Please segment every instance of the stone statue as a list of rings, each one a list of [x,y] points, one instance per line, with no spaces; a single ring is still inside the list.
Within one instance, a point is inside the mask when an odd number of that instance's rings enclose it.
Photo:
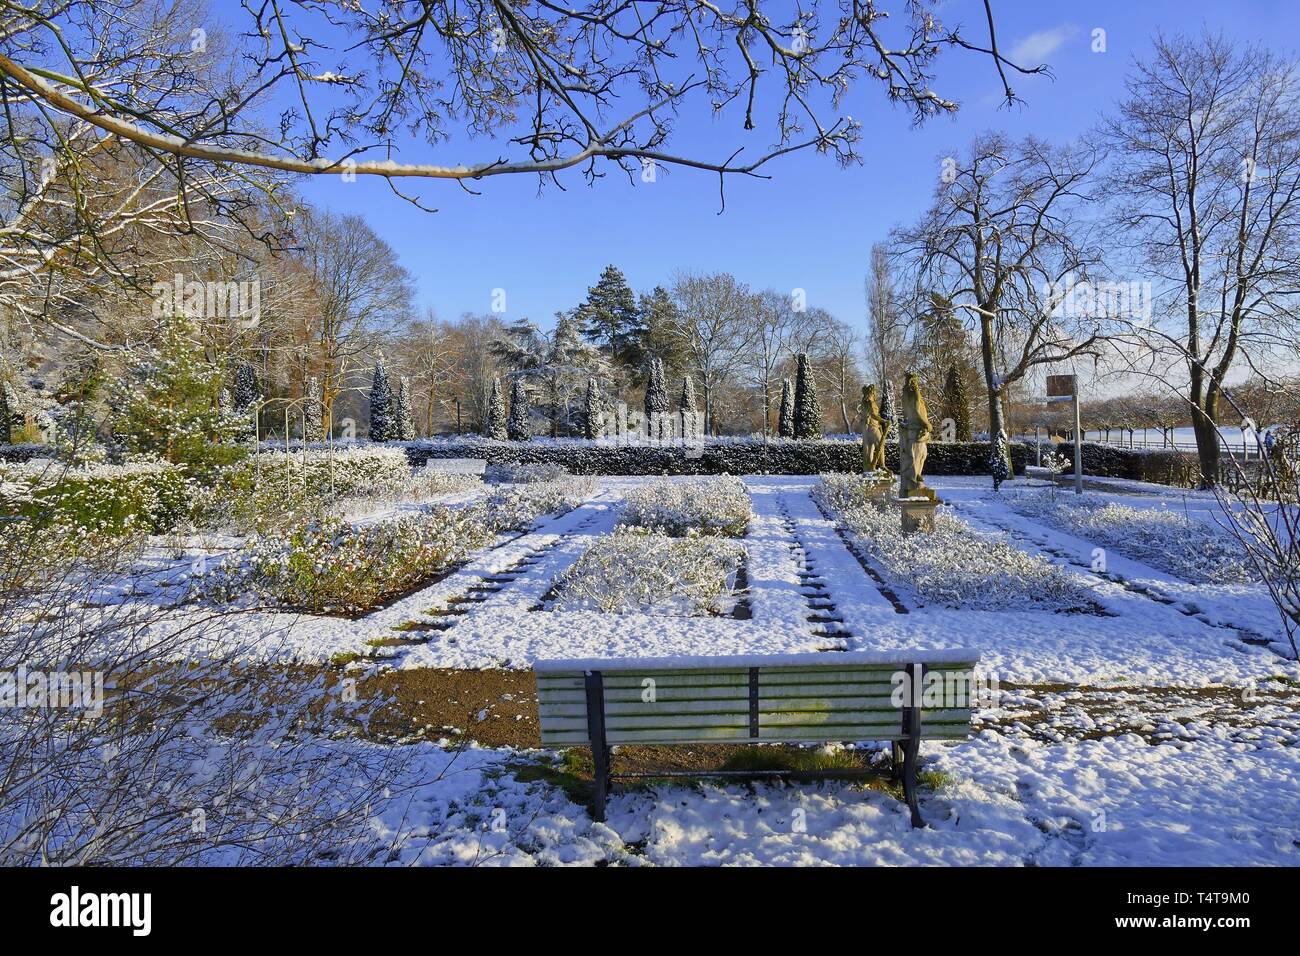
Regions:
[[[903,391],[903,421],[900,429],[899,444],[900,461],[899,478],[899,498],[934,498],[933,492],[924,485],[922,475],[928,451],[927,444],[932,434],[932,427],[924,400],[920,393],[918,376],[914,373],[908,373]]]
[[[867,474],[885,472],[885,423],[879,411],[876,385],[864,385],[861,391],[860,414],[862,434],[862,460],[863,472]]]

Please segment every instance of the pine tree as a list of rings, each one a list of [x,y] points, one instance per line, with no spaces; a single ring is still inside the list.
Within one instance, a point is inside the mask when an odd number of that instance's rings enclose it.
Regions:
[[[497,440],[507,440],[508,436],[506,406],[500,378],[496,377],[493,381],[485,424],[484,433],[485,437]]]
[[[389,374],[384,357],[380,354],[375,365],[370,394],[370,410],[369,437],[371,441],[384,442],[397,438],[396,408]]]
[[[126,452],[152,454],[199,472],[233,461],[244,453],[235,443],[246,425],[228,409],[220,407],[225,375],[221,367],[207,363],[196,323],[185,316],[167,317],[158,343],[132,355],[121,379],[115,384],[109,404],[113,411],[109,428]]]
[[[942,412],[944,418],[949,419],[954,423],[954,440],[965,442],[971,440],[971,426],[970,409],[964,381],[956,365],[951,365],[948,370],[944,386],[942,400],[943,407]]]
[[[612,264],[605,268],[596,285],[589,288],[586,300],[578,306],[575,313],[585,337],[604,346],[613,357],[634,367],[639,366],[645,331],[636,297],[621,271]]]
[[[303,404],[303,440],[307,442],[318,442],[323,440],[323,404],[319,382],[317,378],[313,376],[309,380]]]
[[[589,440],[594,440],[602,436],[604,425],[604,409],[596,378],[589,378],[586,390],[583,418],[583,437]]]
[[[692,437],[699,431],[699,425],[696,393],[693,378],[687,374],[683,379],[679,399],[679,412],[681,429],[683,438]]]
[[[989,467],[993,482],[994,490],[998,490],[1001,483],[1011,477],[1013,473],[1010,458],[1010,450],[1007,436],[1005,430],[999,430],[995,439],[990,445],[990,454]]]
[[[887,381],[884,385],[880,411],[881,417],[884,423],[886,441],[897,441],[899,433],[898,428],[898,408],[895,388],[892,382]]]
[[[399,381],[399,386],[396,405],[396,439],[403,441],[413,441],[415,436],[410,393],[409,377],[402,376]]]
[[[531,439],[532,435],[529,406],[525,386],[522,378],[517,378],[513,381],[510,407],[507,425],[508,438],[513,441],[527,441]]]
[[[798,353],[794,395],[794,437],[798,439],[816,439],[821,437],[822,419],[821,411],[816,392],[816,385],[806,353]]]
[[[795,416],[794,391],[790,378],[783,378],[778,423],[778,436],[782,438],[793,438],[795,434],[794,418]]]

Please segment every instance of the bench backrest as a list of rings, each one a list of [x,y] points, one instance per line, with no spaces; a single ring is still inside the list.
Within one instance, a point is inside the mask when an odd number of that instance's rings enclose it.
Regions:
[[[484,475],[488,462],[484,459],[456,458],[430,458],[426,460],[425,467],[429,470],[457,474],[471,474]]]
[[[718,665],[712,658],[708,666],[627,661],[591,662],[542,661],[536,667],[542,744],[550,747],[589,743],[588,702],[590,688],[587,674],[597,674],[608,744],[642,744],[896,740],[906,737],[904,707],[920,704],[922,737],[962,739],[969,735],[977,656],[968,652],[963,660],[948,653],[928,663],[924,654],[888,660],[876,655],[853,655],[868,659],[855,661],[842,654],[793,655],[762,665],[757,659],[735,658],[739,666]],[[909,663],[922,675],[919,682],[907,677]]]

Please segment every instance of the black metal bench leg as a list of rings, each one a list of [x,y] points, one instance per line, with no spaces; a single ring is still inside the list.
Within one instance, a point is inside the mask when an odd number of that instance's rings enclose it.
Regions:
[[[917,782],[916,778],[920,739],[919,734],[909,737],[903,748],[902,777],[905,799],[910,811],[911,823],[914,828],[924,827],[925,823],[920,814],[917,799]]]
[[[910,705],[903,708],[902,717],[902,731],[906,735],[902,745],[903,756],[902,765],[902,780],[906,802],[909,808],[913,828],[925,827],[925,823],[920,814],[917,798],[917,784],[916,777],[921,735],[921,714],[923,699],[921,695],[921,683],[924,673],[924,665],[908,664],[907,669],[909,677],[909,688],[913,695]]]
[[[589,737],[593,761],[594,793],[592,816],[595,821],[604,822],[606,818],[606,805],[610,781],[610,753],[606,741],[604,714],[603,679],[599,670],[585,674],[585,688]]]
[[[598,822],[604,822],[606,818],[606,806],[609,789],[609,753],[607,748],[596,746],[592,748],[594,769],[594,782],[593,819]]]

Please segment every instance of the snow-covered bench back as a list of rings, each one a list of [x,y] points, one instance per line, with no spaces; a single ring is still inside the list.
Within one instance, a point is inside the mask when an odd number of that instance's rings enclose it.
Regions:
[[[535,666],[542,742],[544,746],[592,745],[597,780],[596,816],[602,818],[610,773],[607,747],[620,744],[747,743],[816,743],[886,740],[893,742],[896,771],[899,761],[914,825],[921,825],[915,799],[916,752],[921,739],[963,739],[969,735],[978,655],[966,649],[949,651],[639,659],[538,661]]]

